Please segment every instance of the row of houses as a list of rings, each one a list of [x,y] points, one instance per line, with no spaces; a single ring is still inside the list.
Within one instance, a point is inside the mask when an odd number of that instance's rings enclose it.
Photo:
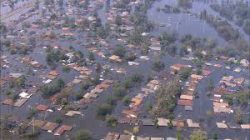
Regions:
[[[55,122],[44,121],[42,120],[37,120],[33,119],[30,123],[30,126],[34,127],[39,128],[42,130],[46,131],[50,133],[52,133],[56,136],[59,136],[64,134],[65,132],[70,131],[71,131],[73,127],[69,125],[55,123]]]
[[[224,129],[236,129],[249,130],[250,128],[250,124],[245,124],[237,125],[233,125],[229,123],[227,123],[224,121],[220,122],[216,122],[216,124],[217,128]]]
[[[109,132],[104,139],[105,140],[177,140],[177,138],[171,137],[151,137],[137,136],[126,134],[121,134],[113,132]]]
[[[183,128],[185,127],[190,128],[200,128],[202,127],[200,123],[191,119],[176,119],[172,120],[163,118],[157,118],[156,120],[152,119],[141,119],[138,123],[144,126],[152,126],[167,127],[174,126],[172,127]],[[230,123],[227,123],[224,121],[220,122],[216,122],[216,127],[220,129],[243,129],[250,129],[250,124],[248,124],[234,125]]]
[[[141,88],[141,93],[138,94],[132,98],[128,109],[124,109],[122,112],[122,113],[124,117],[119,118],[118,122],[123,123],[136,123],[137,117],[138,119],[139,112],[139,108],[141,105],[143,101],[148,95],[153,93],[159,88],[159,84],[160,84],[158,80],[152,80],[148,82],[146,86]]]
[[[30,57],[26,56],[27,57],[23,57],[21,60],[22,63],[29,65],[35,68],[40,68],[44,66],[40,64],[39,63],[39,62]]]
[[[0,67],[4,68],[8,68],[9,66],[9,61],[7,60],[7,56],[2,55],[0,58]]]
[[[212,97],[213,103],[213,109],[215,113],[232,113],[234,112],[232,108],[231,108],[227,102],[222,99],[222,96],[226,94],[234,94],[234,93],[237,89],[237,87],[242,87],[244,83],[245,79],[243,77],[237,78],[232,77],[234,76],[223,76],[220,81],[219,84],[219,86],[214,89],[213,92],[213,99]]]
[[[236,57],[231,57],[221,56],[219,58],[225,61],[231,62],[234,63],[238,63],[242,66],[245,67],[249,67],[249,61],[246,59],[241,59],[241,60],[234,58]]]
[[[188,68],[192,68],[192,66],[190,65],[179,64],[175,64],[171,66],[170,67],[170,73],[174,75],[178,73],[181,69]]]
[[[196,88],[199,83],[204,77],[208,77],[212,72],[208,68],[204,68],[203,67],[202,72],[200,75],[196,74],[191,74],[188,82],[186,82],[184,89],[184,90],[180,96],[180,99],[179,99],[177,104],[185,107],[185,110],[191,111],[193,110],[192,105],[193,107],[193,102],[195,95]],[[191,65],[179,64],[175,64],[171,66],[170,67],[170,73],[174,75],[178,74],[182,69],[188,68],[192,68],[192,66]]]
[[[111,80],[105,80],[100,83],[101,84],[96,85],[94,89],[93,89],[89,92],[87,92],[79,102],[81,104],[86,104],[91,102],[99,96],[99,94],[100,94],[105,90],[106,90],[112,85],[113,81]]]
[[[203,76],[194,74],[191,74],[190,79],[186,84],[186,86],[184,90],[180,96],[180,99],[179,99],[177,104],[181,106],[184,106],[186,111],[192,111],[193,109],[193,102],[195,94],[196,88],[199,82],[199,81],[203,79]]]
[[[230,88],[242,87],[244,83],[245,79],[246,78],[241,77],[237,78],[235,78],[232,76],[223,76],[219,83],[221,83],[219,84],[225,87],[232,87]]]
[[[32,95],[36,94],[38,89],[36,88],[38,87],[33,86],[35,87],[32,87],[26,90],[24,90],[20,93],[18,95],[17,99],[8,98],[2,101],[2,104],[16,107],[20,107],[24,105],[30,98]]]
[[[200,128],[200,124],[199,123],[194,121],[191,119],[181,120],[183,119],[176,119],[172,120],[163,118],[157,118],[156,120],[152,119],[141,119],[139,123],[144,126],[151,126],[168,127],[172,127],[170,126],[180,128],[186,127],[191,128]]]

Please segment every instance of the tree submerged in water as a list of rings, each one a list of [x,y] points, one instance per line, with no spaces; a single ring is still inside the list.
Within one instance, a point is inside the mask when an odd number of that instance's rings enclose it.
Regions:
[[[75,136],[75,140],[91,140],[92,139],[89,131],[85,130],[81,130],[77,131],[77,132]]]
[[[200,130],[195,130],[191,133],[190,138],[190,140],[208,140],[206,133]]]
[[[178,0],[178,6],[180,7],[187,8],[191,8],[192,6],[192,0]]]

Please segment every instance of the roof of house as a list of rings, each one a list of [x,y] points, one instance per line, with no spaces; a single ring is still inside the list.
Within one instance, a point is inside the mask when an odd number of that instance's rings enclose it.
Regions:
[[[215,113],[232,113],[232,110],[229,108],[222,107],[218,107],[214,106],[213,109]]]
[[[214,67],[218,67],[219,68],[223,66],[220,64],[214,64]]]
[[[14,106],[19,107],[20,107],[29,99],[21,98],[20,99],[16,99],[18,100],[14,103]]]
[[[41,129],[46,130],[50,132],[51,132],[59,126],[59,124],[51,122],[47,122]]]
[[[242,76],[241,78],[236,78],[233,80],[236,84],[241,85],[242,85],[245,80]]]
[[[55,76],[58,76],[60,74],[55,70],[51,71],[50,70],[49,75]]]
[[[45,111],[49,108],[47,107],[49,106],[40,104],[36,106],[36,109],[39,111]]]
[[[199,128],[200,127],[199,123],[193,122],[193,120],[189,119],[186,120],[188,127],[195,128]]]
[[[151,140],[164,140],[164,138],[160,137],[151,137]]]
[[[169,137],[167,137],[166,140],[177,140],[177,138]]]
[[[73,110],[69,111],[64,115],[69,116],[71,117],[75,115],[79,115],[83,114],[79,111],[71,111]]]
[[[24,74],[18,73],[11,73],[8,75],[12,78],[18,78],[22,76]]]
[[[219,88],[215,88],[214,91],[215,94],[226,94],[230,92],[226,89],[222,87],[217,87]]]
[[[191,95],[183,95],[183,93],[180,97],[180,99],[185,100],[193,100],[193,96]]]
[[[104,139],[105,140],[118,140],[119,139],[119,135],[120,134],[116,133],[109,132]]]
[[[121,112],[124,114],[128,116],[133,118],[137,118],[138,114],[138,113],[132,110],[126,109],[125,109]]]
[[[241,128],[244,129],[250,129],[250,124],[241,124]]]
[[[145,126],[151,126],[155,125],[154,121],[151,119],[141,119],[142,124]]]
[[[209,70],[203,69],[202,72],[203,75],[206,76],[210,75],[211,73],[211,71]]]
[[[216,122],[217,127],[219,128],[223,128],[224,129],[229,127],[225,124],[226,123],[221,122]]]
[[[110,85],[106,83],[102,82],[102,83],[96,86],[96,88],[103,89],[107,89]]]
[[[119,56],[113,55],[108,58],[113,61],[120,62],[122,61]]]
[[[122,134],[121,136],[120,134],[119,140],[130,140],[131,139],[131,135],[126,135]]]
[[[55,131],[54,135],[62,135],[65,131],[69,131],[72,130],[72,126],[67,125],[63,125],[61,126],[57,129]]]
[[[181,64],[175,64],[169,67],[171,68],[171,69],[179,71],[180,69],[188,67],[187,65]]]
[[[183,108],[187,111],[192,111],[193,110],[192,106],[186,106]]]
[[[192,100],[187,100],[179,99],[178,101],[178,105],[185,106],[192,106]]]
[[[134,104],[136,106],[140,105],[142,102],[142,98],[136,97],[132,98],[131,100]]]
[[[73,84],[77,84],[81,83],[82,80],[78,79],[74,79],[72,82]]]
[[[190,78],[191,76],[192,80],[198,81],[202,79],[204,77],[201,75],[193,74],[191,74]]]
[[[4,99],[6,100],[2,101],[2,104],[7,105],[14,105],[14,103],[13,99]]]
[[[31,126],[37,127],[40,128],[47,122],[40,120],[32,120],[31,122]]]
[[[150,140],[150,137],[144,137],[138,136],[137,135],[136,140]]]
[[[167,125],[171,122],[167,119],[163,118],[157,118],[158,121],[157,122],[158,126],[169,126]]]
[[[184,127],[185,126],[184,121],[185,120],[173,120],[172,122],[173,126],[178,127]]]
[[[220,102],[213,102],[213,106],[218,107],[223,107],[224,108],[229,107],[229,104],[228,103]]]

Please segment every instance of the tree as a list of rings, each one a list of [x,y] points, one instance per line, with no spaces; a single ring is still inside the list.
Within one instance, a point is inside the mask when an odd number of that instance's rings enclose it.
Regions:
[[[177,46],[174,44],[169,45],[167,48],[166,46],[166,51],[167,51],[169,55],[175,56],[177,51]]]
[[[107,115],[105,119],[107,123],[108,126],[113,127],[117,126],[118,122],[116,118],[110,115]]]
[[[56,84],[59,88],[63,88],[65,85],[65,81],[64,83],[63,79],[59,78],[56,83]]]
[[[182,140],[183,139],[182,136],[181,132],[182,131],[178,130],[176,135],[177,139],[178,140]]]
[[[113,96],[108,96],[106,100],[106,103],[112,106],[116,105],[117,98]]]
[[[245,22],[243,28],[245,32],[249,35],[250,35],[250,19],[246,21]]]
[[[61,122],[62,124],[62,118],[58,117],[56,117],[55,120],[55,122],[60,124]]]
[[[191,68],[182,68],[179,72],[180,79],[183,81],[186,81],[190,75],[192,70]]]
[[[83,96],[79,91],[77,94],[76,92],[75,99],[76,101],[77,99],[77,101],[83,98]]]
[[[124,104],[124,105],[128,106],[130,104],[131,100],[128,96],[125,96],[122,100]]]
[[[11,1],[9,0],[9,6],[13,12],[15,6],[15,2],[13,1]]]
[[[92,139],[89,131],[85,130],[79,130],[76,132],[75,139],[78,140],[88,140]]]
[[[100,63],[98,63],[97,62],[96,67],[95,69],[97,73],[100,73],[102,69],[102,67]]]
[[[97,111],[97,116],[103,117],[109,114],[111,114],[113,107],[109,104],[104,103],[104,104],[99,105]]]
[[[162,61],[158,60],[159,61],[155,61],[153,64],[153,69],[156,71],[160,71],[164,69],[165,67],[165,65]]]
[[[177,99],[179,96],[181,92],[181,87],[179,81],[178,83],[178,79],[175,80],[170,82],[163,85],[158,89],[156,93],[157,93],[156,99],[157,99],[154,107],[153,108],[153,112],[156,117],[163,117],[172,118],[172,116],[174,109],[176,105]]]
[[[70,67],[66,66],[63,66],[62,69],[63,72],[68,73],[70,72]]]
[[[120,84],[116,85],[115,85],[113,89],[113,92],[116,98],[121,99],[122,99],[122,96],[123,98],[126,94],[126,89]]]
[[[107,36],[108,35],[105,29],[103,28],[105,27],[100,26],[102,27],[98,27],[96,32],[98,36],[102,38],[103,39],[105,39]]]
[[[26,77],[24,76],[20,76],[22,77],[17,78],[15,82],[16,86],[19,87],[20,87],[24,88],[26,84],[25,85],[26,79]]]
[[[122,20],[121,16],[117,15],[115,19],[115,23],[119,26],[122,25]]]
[[[62,9],[63,8],[64,0],[59,0],[58,3],[59,7]]]
[[[213,135],[213,140],[218,140],[218,135],[219,134],[215,133]]]
[[[175,32],[171,33],[164,32],[164,34],[163,32],[161,36],[160,37],[160,41],[161,45],[165,47],[169,45],[170,44],[175,42],[177,38],[177,34]]]
[[[187,8],[191,8],[192,6],[192,1],[190,0],[178,0],[178,4],[180,7]]]
[[[62,90],[62,89],[65,85],[65,83],[62,79],[58,79],[58,80],[54,82],[51,84],[45,85],[40,88],[42,89],[40,89],[43,94],[44,97],[49,97],[53,95]]]
[[[123,58],[126,54],[126,48],[125,50],[124,46],[120,45],[117,45],[113,53],[113,54]]]
[[[5,35],[8,31],[8,30],[5,24],[0,22],[0,32]]]
[[[88,57],[90,61],[95,61],[95,56],[93,52],[89,52],[89,56]]]
[[[190,140],[207,140],[208,139],[206,133],[200,130],[195,130],[191,133],[190,138]]]
[[[233,105],[233,104],[241,106],[247,106],[247,103],[248,105],[250,101],[249,100],[249,90],[246,90],[242,91],[237,91],[236,93],[232,94],[227,94],[222,97],[230,104],[228,105]]]
[[[235,119],[238,124],[242,124],[244,120],[243,119],[242,111],[241,111],[239,107],[235,112],[235,116],[234,114]]]
[[[208,86],[208,90],[211,91],[214,89],[214,84],[212,80],[213,79],[209,79]]]
[[[79,24],[80,29],[84,30],[84,29],[88,28],[90,24],[88,20],[82,20]]]
[[[135,31],[132,33],[131,34],[129,37],[129,41],[131,44],[138,45],[142,44],[144,40],[143,37],[139,31]]]
[[[83,81],[80,87],[82,92],[83,92],[89,89],[90,86],[92,85],[90,80],[85,80],[87,81]]]
[[[134,128],[133,126],[133,134],[137,134],[140,130],[139,126],[135,126]]]
[[[100,79],[100,75],[98,74],[96,74],[92,82],[94,82],[92,83],[96,85],[99,84],[101,82]]]

